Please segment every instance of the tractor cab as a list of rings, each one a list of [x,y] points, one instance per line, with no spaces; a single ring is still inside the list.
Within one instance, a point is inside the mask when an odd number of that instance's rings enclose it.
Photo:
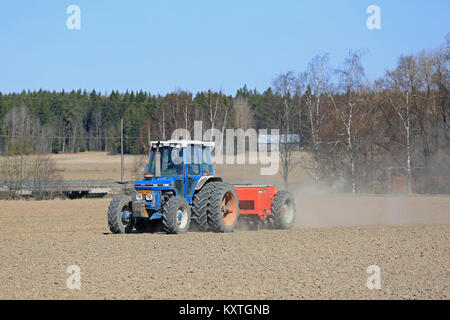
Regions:
[[[208,180],[214,176],[214,171],[212,162],[211,149],[214,145],[214,142],[205,142],[189,140],[170,140],[168,141],[152,141],[149,161],[144,170],[144,179],[135,182],[135,188],[137,195],[137,200],[145,201],[145,207],[149,210],[160,210],[162,204],[167,197],[176,196],[182,196],[191,204],[195,190],[197,190]]]

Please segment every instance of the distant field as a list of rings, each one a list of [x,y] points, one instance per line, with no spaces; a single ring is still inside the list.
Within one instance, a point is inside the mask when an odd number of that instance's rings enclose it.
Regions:
[[[120,155],[109,155],[105,152],[84,152],[86,153],[68,154],[58,154],[50,156],[55,160],[58,167],[63,170],[62,174],[65,180],[98,180],[105,179],[120,180],[121,174],[120,170],[121,166]],[[261,176],[260,171],[261,165],[236,165],[224,164],[226,165],[216,165],[216,175],[217,175],[229,180],[240,180],[245,178],[251,180],[261,180],[277,182],[282,182],[282,178],[280,174],[269,176]],[[124,155],[125,173],[125,179],[127,180],[140,177],[139,168],[145,166],[146,161],[148,160],[146,156],[142,156]],[[289,179],[293,181],[311,180],[310,172],[298,166],[292,172]],[[306,153],[298,152],[295,157],[303,159],[303,163],[307,163]]]
[[[109,155],[105,152],[84,152],[86,153],[68,154],[62,154],[50,155],[56,162],[57,167],[63,170],[62,174],[64,179],[69,180],[106,180],[110,179],[115,180],[120,180],[121,176],[121,160],[120,155]],[[125,155],[124,157],[125,173],[125,180],[132,179],[134,174],[133,170],[136,166],[135,161],[139,158],[135,156]]]

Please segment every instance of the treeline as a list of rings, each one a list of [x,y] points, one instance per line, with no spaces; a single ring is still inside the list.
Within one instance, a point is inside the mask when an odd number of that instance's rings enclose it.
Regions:
[[[146,152],[149,139],[169,139],[172,131],[178,128],[192,129],[194,120],[203,120],[209,125],[222,127],[225,122],[226,127],[235,125],[230,119],[234,111],[234,101],[232,96],[210,91],[194,94],[182,91],[173,92],[164,96],[151,94],[143,91],[121,93],[114,91],[107,95],[94,91],[90,92],[82,91],[60,92],[40,90],[36,92],[24,91],[19,94],[0,94],[1,143],[0,152],[9,155],[29,153],[104,151],[111,153],[120,152],[120,119],[124,121],[124,152],[134,154]]]
[[[300,163],[296,162],[291,145],[281,145],[281,173],[286,181],[294,166],[302,166],[312,171],[315,182],[343,179],[353,192],[385,192],[392,174],[406,176],[408,192],[423,188],[422,192],[450,192],[449,73],[450,35],[447,40],[439,49],[399,57],[396,68],[387,71],[383,77],[373,82],[366,80],[360,52],[350,52],[340,66],[330,66],[328,55],[315,56],[304,71],[298,72],[291,71],[277,75],[268,89],[263,92],[249,89],[245,86],[232,95],[211,91],[193,93],[180,90],[163,95],[157,95],[142,91],[121,93],[116,91],[106,94],[94,91],[49,92],[44,90],[0,95],[0,153],[8,154],[97,151],[120,152],[120,119],[124,124],[124,152],[135,154],[148,152],[148,140],[169,139],[174,129],[183,128],[192,132],[194,121],[202,119],[204,130],[214,128],[223,131],[228,128],[280,129],[281,134],[300,134],[301,146],[311,157],[311,161]]]

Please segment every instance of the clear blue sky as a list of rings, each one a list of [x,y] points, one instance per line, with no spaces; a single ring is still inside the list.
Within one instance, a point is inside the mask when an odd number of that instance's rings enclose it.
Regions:
[[[369,49],[363,61],[368,79],[375,79],[394,66],[400,54],[415,53],[422,49],[433,49],[444,43],[445,37],[450,30],[450,0],[316,0],[266,1],[262,0],[148,1],[72,0],[36,1],[15,0],[0,2],[0,92],[18,92],[23,89],[37,90],[41,88],[50,90],[93,89],[108,92],[113,89],[145,90],[154,93],[164,93],[178,88],[195,92],[210,89],[233,93],[246,83],[249,88],[266,89],[275,75],[288,70],[301,71],[315,54],[330,53],[332,63],[337,66],[350,49]],[[370,31],[366,27],[366,8],[373,3],[381,8],[381,30]],[[67,7],[74,4],[81,8],[81,30],[67,30]]]

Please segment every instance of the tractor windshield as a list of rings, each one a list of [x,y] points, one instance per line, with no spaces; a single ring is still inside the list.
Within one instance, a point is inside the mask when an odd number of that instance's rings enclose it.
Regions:
[[[149,162],[146,167],[145,174],[150,174],[154,176],[183,176],[184,172],[183,149],[179,148],[163,147],[164,148],[154,149],[152,151]]]
[[[161,149],[161,157],[160,164],[161,176],[180,176],[184,175],[183,148],[173,148],[165,147]]]

